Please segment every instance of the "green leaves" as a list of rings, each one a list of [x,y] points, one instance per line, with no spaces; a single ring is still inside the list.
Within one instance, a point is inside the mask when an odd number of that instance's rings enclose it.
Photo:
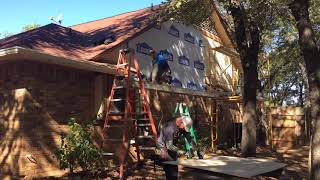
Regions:
[[[23,32],[35,29],[41,26],[42,25],[34,23],[32,24],[28,24],[22,27],[22,32]]]
[[[56,155],[60,162],[60,168],[63,169],[69,168],[72,174],[75,168],[80,167],[84,170],[88,170],[94,172],[98,171],[98,168],[102,163],[101,159],[102,155],[93,143],[91,139],[90,132],[92,128],[92,124],[89,123],[82,125],[76,122],[76,120],[72,118],[69,122],[70,132],[66,135],[61,137],[61,147],[56,151]]]

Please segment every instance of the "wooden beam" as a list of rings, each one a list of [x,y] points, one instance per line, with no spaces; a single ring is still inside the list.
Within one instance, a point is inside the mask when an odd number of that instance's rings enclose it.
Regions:
[[[228,47],[224,46],[221,46],[217,47],[211,49],[222,53],[227,55],[231,57],[238,58],[240,57],[239,53],[233,48]]]
[[[145,88],[148,90],[152,90],[169,93],[187,95],[202,97],[215,98],[226,96],[228,96],[232,93],[230,92],[226,92],[212,91],[208,92],[202,91],[197,91],[189,89],[177,87],[169,86],[171,85],[166,85],[154,84],[145,82]],[[138,83],[136,83],[135,86],[138,87]]]

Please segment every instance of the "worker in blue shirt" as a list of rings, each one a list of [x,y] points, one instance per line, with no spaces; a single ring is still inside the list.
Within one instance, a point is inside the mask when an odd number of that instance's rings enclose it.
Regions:
[[[152,50],[151,49],[150,56],[151,56],[153,60],[152,65],[152,70],[150,76],[151,82],[156,82],[160,84],[165,83],[166,83],[170,84],[172,79],[171,74],[171,70],[162,52],[157,53],[156,51]]]

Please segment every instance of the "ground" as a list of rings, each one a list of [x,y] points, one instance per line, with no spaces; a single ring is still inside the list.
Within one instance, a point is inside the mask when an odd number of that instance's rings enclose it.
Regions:
[[[257,147],[257,157],[261,158],[265,158],[272,159],[276,161],[288,164],[289,165],[285,168],[280,177],[261,176],[254,179],[307,179],[308,175],[308,155],[309,149],[307,146],[303,146],[303,147],[286,150],[273,150],[269,147]],[[156,166],[154,172],[154,167],[152,162],[147,162],[143,167],[135,166],[131,166],[128,168],[126,170],[128,176],[127,180],[150,179],[165,179],[164,173],[160,166]],[[211,156],[223,155],[228,156],[240,156],[239,150],[231,149],[227,149],[223,150],[218,150],[214,153],[207,153],[204,158],[208,158]],[[99,179],[113,179],[117,179],[118,173],[115,169],[110,169],[99,176]],[[191,174],[196,172],[186,169],[180,168],[180,179],[193,179]],[[84,173],[80,173],[73,175],[71,179],[87,179],[98,179],[97,177],[89,177]],[[67,175],[63,177],[48,177],[42,179],[70,179]],[[226,179],[224,177],[219,179]],[[240,179],[238,178],[231,178],[234,179]]]

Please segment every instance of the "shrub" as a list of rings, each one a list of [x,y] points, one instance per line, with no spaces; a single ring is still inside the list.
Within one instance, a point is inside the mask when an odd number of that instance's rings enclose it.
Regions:
[[[65,135],[61,136],[61,147],[56,151],[56,155],[60,163],[60,169],[64,169],[69,168],[70,172],[73,173],[74,169],[80,167],[84,170],[88,170],[94,173],[97,171],[102,162],[102,156],[97,147],[93,143],[90,134],[93,126],[93,122],[84,124],[82,125],[76,122],[76,120],[72,118],[69,123],[70,131]]]

